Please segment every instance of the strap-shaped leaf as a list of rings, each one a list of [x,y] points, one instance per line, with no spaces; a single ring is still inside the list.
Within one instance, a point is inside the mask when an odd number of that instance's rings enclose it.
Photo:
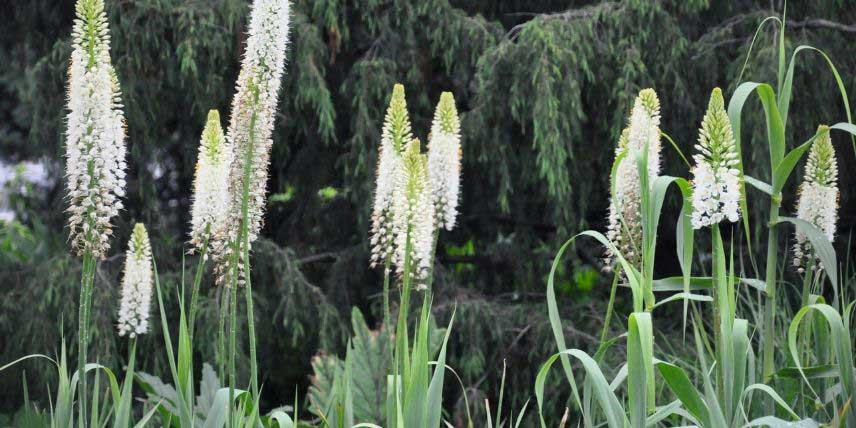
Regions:
[[[789,222],[795,225],[809,240],[815,253],[818,257],[823,265],[824,271],[832,284],[836,297],[838,296],[838,276],[836,256],[834,248],[824,233],[813,224],[799,218],[787,217],[780,217],[780,222]]]
[[[604,414],[609,428],[626,428],[629,424],[625,410],[615,394],[610,388],[608,383],[596,361],[584,352],[578,349],[568,349],[553,355],[542,365],[537,374],[535,385],[535,394],[542,428],[547,428],[543,416],[543,402],[546,377],[551,367],[560,356],[572,356],[580,361],[587,375],[587,379],[591,382],[596,399]],[[577,404],[581,406],[578,395],[576,395]]]
[[[655,364],[658,371],[668,387],[683,404],[684,408],[692,414],[700,423],[701,427],[711,427],[711,420],[709,410],[699,391],[695,387],[689,379],[684,370],[673,364],[661,361]]]

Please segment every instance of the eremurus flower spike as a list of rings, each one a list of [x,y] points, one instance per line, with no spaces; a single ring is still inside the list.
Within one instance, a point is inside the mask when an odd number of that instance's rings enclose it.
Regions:
[[[148,234],[145,227],[142,223],[137,223],[133,230],[126,254],[117,327],[120,336],[128,336],[132,338],[147,332],[153,281],[153,268],[151,250]]]
[[[437,226],[450,230],[454,227],[457,214],[457,207],[459,195],[461,168],[461,147],[460,124],[454,98],[451,92],[443,92],[441,96],[434,115],[428,147],[428,171],[433,189],[433,201],[435,206]]]
[[[634,102],[628,125],[621,134],[615,153],[616,159],[620,159],[612,186],[615,190],[610,200],[607,236],[621,253],[625,259],[635,266],[640,266],[642,255],[642,226],[641,207],[642,195],[639,171],[635,159],[637,153],[641,153],[647,149],[647,170],[650,181],[660,173],[660,103],[655,91],[649,88],[640,91]],[[607,271],[615,264],[615,255],[607,250],[605,262]]]
[[[410,121],[407,110],[404,87],[400,84],[396,84],[393,89],[382,131],[376,174],[376,185],[373,206],[371,232],[371,263],[373,267],[391,260],[394,250],[394,231],[392,225],[392,207],[396,186],[396,175],[401,166],[401,156],[402,151],[412,138]]]
[[[234,253],[241,254],[255,241],[262,225],[266,199],[266,192],[275,115],[285,64],[286,47],[289,40],[290,2],[286,0],[254,0],[250,14],[247,42],[233,100],[227,139],[232,146],[234,155],[229,174],[229,206],[226,232],[212,242],[212,250],[221,283],[231,276],[230,269],[237,268],[239,276],[243,276],[243,263],[232,266]],[[239,239],[242,228],[247,231],[244,239]]]
[[[805,169],[803,182],[799,188],[799,198],[797,204],[797,217],[819,228],[830,242],[834,240],[836,228],[839,198],[837,161],[827,125],[821,125],[818,129],[818,136],[812,144]],[[814,270],[821,266],[814,253],[807,236],[798,228],[795,235],[796,240],[794,247],[794,266],[802,272],[807,266],[810,259],[815,258],[815,262],[811,265]]]
[[[224,234],[227,226],[227,219],[230,201],[228,190],[229,178],[229,169],[233,159],[232,146],[224,136],[220,121],[220,116],[218,110],[210,110],[207,119],[200,142],[194,182],[193,204],[191,214],[191,243],[196,251],[203,252],[204,246],[214,234]]]
[[[74,22],[71,60],[69,69],[66,156],[66,170],[70,237],[73,248],[80,254],[88,253],[97,258],[104,258],[109,248],[108,238],[112,233],[112,220],[123,206],[120,200],[125,194],[125,173],[126,167],[125,126],[118,80],[110,59],[110,37],[102,0],[80,0],[76,6],[76,18]]]
[[[708,108],[703,119],[696,148],[698,152],[693,157],[696,164],[693,170],[693,199],[692,226],[696,229],[717,224],[726,219],[734,223],[739,219],[740,183],[739,160],[730,120],[725,110],[721,89],[715,88],[712,92]]]

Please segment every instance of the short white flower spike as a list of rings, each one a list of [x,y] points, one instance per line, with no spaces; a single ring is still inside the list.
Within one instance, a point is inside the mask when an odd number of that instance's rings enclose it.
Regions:
[[[247,43],[237,83],[237,90],[233,100],[230,123],[227,132],[227,138],[233,149],[234,160],[231,164],[229,179],[230,206],[228,220],[229,227],[224,237],[212,241],[212,250],[217,266],[220,284],[232,275],[228,271],[232,253],[237,250],[239,255],[256,240],[262,225],[266,198],[266,191],[275,116],[285,63],[286,48],[289,38],[290,4],[289,0],[254,0],[249,20]],[[247,235],[246,242],[238,242],[244,211],[242,204],[245,189],[248,194],[246,210],[248,220],[246,225]],[[242,275],[243,263],[237,263],[238,274]]]
[[[827,126],[821,125],[818,130],[818,135],[811,147],[805,169],[804,180],[799,189],[799,197],[797,205],[797,217],[810,223],[819,228],[831,243],[835,238],[839,197],[839,190],[837,184],[838,174],[837,161]],[[822,268],[807,237],[801,230],[797,229],[795,238],[794,251],[794,265],[802,273],[809,265],[813,269]]]
[[[433,200],[436,212],[438,226],[450,230],[454,227],[456,218],[459,195],[461,168],[461,148],[460,125],[453,95],[449,92],[443,92],[441,96],[434,115],[428,147],[428,171],[433,190]]]
[[[137,223],[134,228],[126,255],[122,285],[120,306],[118,314],[118,322],[117,326],[119,335],[133,338],[148,332],[148,320],[152,295],[153,273],[153,268],[151,250],[149,239],[145,226],[141,223]]]
[[[693,157],[696,165],[693,171],[693,209],[691,221],[694,230],[714,225],[726,220],[736,223],[740,215],[740,178],[738,154],[730,120],[725,110],[721,89],[715,88],[712,93],[707,111],[703,119],[696,148],[698,152]]]
[[[395,182],[396,190],[393,197],[393,219],[392,226],[394,230],[395,245],[394,262],[399,274],[404,274],[408,267],[418,281],[426,279],[431,269],[435,222],[432,191],[427,169],[427,156],[420,153],[420,141],[414,138],[407,146],[403,155],[401,168],[397,170]]]
[[[617,166],[614,181],[611,185],[614,189],[614,194],[610,201],[607,236],[614,244],[628,262],[638,267],[641,262],[642,225],[641,220],[641,185],[638,165],[636,160],[637,154],[643,153],[647,148],[647,174],[650,182],[660,174],[660,103],[655,91],[649,88],[641,90],[634,102],[628,125],[622,132],[616,151],[616,159],[621,158]],[[616,261],[616,255],[607,249],[605,261],[606,270],[610,270]]]
[[[392,225],[392,207],[396,186],[396,178],[397,172],[401,167],[402,159],[401,155],[402,151],[412,138],[410,123],[407,110],[404,87],[400,84],[395,84],[382,131],[376,175],[376,186],[372,217],[371,236],[371,263],[372,267],[392,261],[394,249],[394,229]]]
[[[118,80],[109,56],[110,37],[105,14],[103,0],[80,0],[76,6],[76,18],[74,22],[71,61],[69,70],[66,157],[66,172],[70,219],[69,223],[71,244],[78,254],[89,254],[102,259],[109,249],[108,239],[112,232],[111,220],[122,208],[121,198],[125,195],[125,173],[126,167],[125,126]]]
[[[191,223],[191,243],[195,249],[200,252],[205,251],[204,247],[212,235],[225,232],[230,200],[228,191],[229,175],[229,168],[233,158],[232,147],[225,138],[220,123],[220,116],[218,110],[211,110],[208,114],[207,121],[203,131],[200,143],[194,181],[194,190]]]

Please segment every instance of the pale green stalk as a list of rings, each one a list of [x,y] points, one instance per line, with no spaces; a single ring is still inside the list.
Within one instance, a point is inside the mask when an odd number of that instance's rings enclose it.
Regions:
[[[390,308],[390,300],[389,296],[390,290],[390,277],[391,261],[388,256],[384,263],[383,292],[383,322],[384,329],[389,339],[389,343],[388,344],[390,353],[390,357],[387,362],[388,365],[393,364],[393,357],[391,353],[394,346],[394,336],[392,333],[392,328]]]
[[[767,262],[765,275],[766,291],[766,302],[763,323],[763,379],[765,383],[770,383],[775,372],[775,346],[774,335],[777,298],[777,286],[778,238],[778,230],[776,226],[779,221],[779,211],[781,200],[781,196],[771,198],[771,203],[768,226]]]
[[[237,314],[236,303],[237,297],[239,252],[244,265],[245,285],[246,289],[245,294],[247,309],[250,349],[251,382],[254,401],[258,400],[257,372],[255,334],[255,329],[253,317],[252,294],[250,278],[248,223],[248,212],[249,184],[252,172],[252,160],[254,155],[255,129],[257,114],[254,108],[250,119],[249,130],[249,140],[244,161],[244,165],[241,201],[241,221],[239,234],[233,245],[233,250],[230,259],[231,272],[232,301],[230,305],[231,320],[230,343],[230,360],[229,364],[230,376],[230,412],[229,416],[230,424],[233,422],[232,405],[234,398],[234,389],[236,384],[235,369]],[[250,84],[250,89],[254,94],[254,102],[258,101],[258,91],[255,85]]]
[[[613,279],[604,322],[600,337],[600,343],[598,347],[598,354],[605,346],[612,315],[614,308],[614,303],[620,278],[620,274],[617,266]]]
[[[88,346],[91,302],[95,278],[96,265],[97,261],[91,251],[87,250],[83,257],[79,311],[78,352],[78,365],[79,381],[78,385],[79,403],[79,426],[83,427],[86,419],[87,395],[87,385],[85,373],[85,366],[87,362],[87,350]]]
[[[228,368],[229,372],[229,397],[228,414],[229,426],[234,426],[234,403],[236,379],[236,367],[235,363],[236,355],[236,340],[237,318],[237,309],[236,305],[237,295],[237,279],[234,280],[229,289],[230,295],[229,305],[230,311],[229,346]]]
[[[228,289],[220,289],[220,308],[218,323],[218,375],[221,380],[225,380],[227,359],[226,356],[226,341],[225,339],[226,319],[228,315],[228,302],[229,294],[227,293]]]
[[[197,310],[199,290],[206,262],[207,249],[209,241],[210,224],[205,226],[205,238],[199,255],[199,259],[194,278],[191,295],[191,301],[189,315],[189,335],[192,343],[194,334],[195,320]]]

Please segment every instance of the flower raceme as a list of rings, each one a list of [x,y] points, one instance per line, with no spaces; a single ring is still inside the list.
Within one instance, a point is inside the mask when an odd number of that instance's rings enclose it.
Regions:
[[[696,148],[698,152],[693,157],[696,164],[693,170],[693,199],[692,226],[696,229],[717,224],[726,219],[734,223],[739,219],[740,183],[740,174],[738,168],[738,155],[730,121],[724,107],[724,100],[720,88],[715,88],[712,93],[707,111],[703,119]]]
[[[407,146],[402,156],[401,167],[396,171],[395,184],[397,191],[393,194],[392,215],[392,225],[395,242],[394,262],[399,274],[404,274],[408,268],[417,280],[425,280],[431,270],[435,223],[432,184],[428,174],[428,160],[426,155],[421,153],[419,139],[413,139]]]
[[[428,173],[433,189],[433,202],[435,206],[437,227],[442,227],[450,231],[454,226],[456,217],[460,183],[461,165],[460,125],[453,95],[449,92],[443,92],[436,109],[431,129],[428,147]]]
[[[288,0],[254,0],[250,14],[247,43],[237,83],[237,89],[232,105],[231,118],[226,137],[233,149],[234,157],[229,173],[229,205],[227,223],[230,227],[224,235],[214,240],[212,247],[221,283],[231,276],[230,267],[232,257],[250,250],[249,246],[257,237],[262,224],[275,115],[285,62],[286,47],[289,37],[290,4]],[[239,239],[242,225],[247,230],[244,239]],[[243,265],[237,263],[239,273]]]
[[[411,127],[407,110],[404,87],[400,84],[395,84],[382,131],[376,175],[376,188],[373,206],[371,234],[371,263],[372,267],[392,261],[394,250],[394,240],[392,222],[392,212],[393,196],[396,190],[396,176],[402,162],[402,151],[412,138]]]
[[[228,213],[230,200],[228,191],[229,177],[229,168],[233,159],[232,145],[225,139],[220,122],[220,116],[218,110],[211,110],[208,114],[206,124],[202,133],[195,173],[193,203],[191,221],[191,243],[197,251],[202,252],[212,235],[225,233],[226,219]]]
[[[803,182],[799,188],[799,196],[797,204],[797,217],[819,228],[831,243],[834,239],[836,228],[839,193],[837,184],[838,174],[837,162],[831,140],[828,127],[821,125],[818,130],[818,136],[812,144],[805,169]],[[807,236],[798,228],[795,235],[794,253],[794,265],[802,273],[813,259],[812,269],[822,267],[814,254]]]
[[[618,163],[613,183],[614,193],[610,201],[607,237],[613,242],[625,259],[637,267],[641,261],[642,222],[641,215],[641,185],[636,156],[647,151],[647,170],[649,181],[659,175],[660,167],[660,103],[655,91],[651,88],[640,91],[634,102],[628,125],[622,132],[615,152]],[[607,269],[611,269],[617,256],[607,249],[605,264]]]
[[[137,223],[134,228],[126,255],[122,284],[120,305],[117,326],[119,335],[134,338],[139,335],[147,333],[150,302],[152,294],[153,272],[151,249],[148,235],[145,226],[141,223]]]
[[[76,6],[76,18],[74,22],[72,50],[69,72],[66,156],[66,172],[70,219],[69,223],[71,244],[79,254],[89,254],[102,259],[109,248],[108,239],[112,232],[111,219],[117,215],[122,206],[120,199],[125,193],[125,122],[123,114],[118,80],[109,56],[110,37],[105,14],[103,0],[80,0]]]

